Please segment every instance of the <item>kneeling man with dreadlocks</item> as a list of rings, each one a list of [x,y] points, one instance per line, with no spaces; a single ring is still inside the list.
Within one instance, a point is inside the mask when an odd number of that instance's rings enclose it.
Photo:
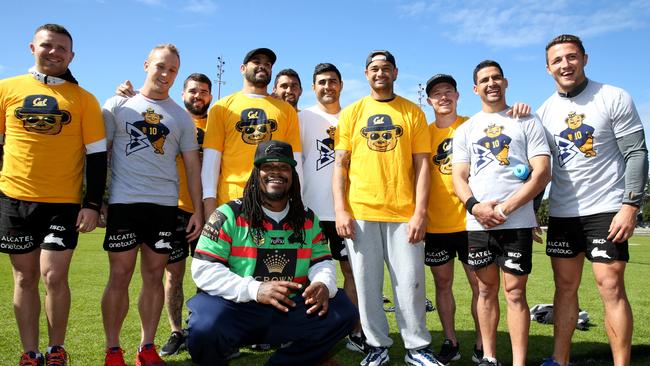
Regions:
[[[193,361],[199,365],[228,365],[226,358],[232,350],[244,345],[265,343],[270,344],[293,342],[289,347],[279,349],[267,360],[267,365],[316,365],[338,341],[347,335],[358,321],[358,313],[343,291],[337,292],[334,263],[315,214],[303,205],[300,194],[300,183],[296,172],[291,145],[272,140],[258,144],[255,156],[254,167],[243,192],[243,198],[226,203],[214,211],[205,226],[194,255],[191,268],[193,278],[201,292],[187,302],[190,310],[188,346]]]

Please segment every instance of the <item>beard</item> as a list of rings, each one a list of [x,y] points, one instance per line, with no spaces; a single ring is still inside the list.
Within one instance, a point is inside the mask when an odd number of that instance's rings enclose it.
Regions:
[[[247,69],[245,73],[245,79],[251,83],[256,87],[267,87],[271,80],[271,76],[269,72],[265,77],[256,77],[256,71],[254,70],[249,70]]]
[[[287,184],[288,183],[287,179],[283,178],[279,178],[287,185],[285,189],[280,191],[279,190],[271,192],[268,191],[266,187],[264,187],[260,190],[263,196],[266,200],[275,202],[276,201],[280,201],[284,199],[288,198],[289,195],[290,185]],[[264,185],[269,182],[263,182]],[[267,179],[267,181],[269,180],[271,179]]]
[[[287,192],[272,192],[262,191],[263,196],[266,200],[275,202],[276,201],[280,201],[284,199],[288,196]]]
[[[198,108],[194,107],[193,103],[186,101],[184,101],[184,105],[187,111],[191,114],[197,116],[202,116],[206,115],[209,108],[209,104],[204,104],[203,107]]]

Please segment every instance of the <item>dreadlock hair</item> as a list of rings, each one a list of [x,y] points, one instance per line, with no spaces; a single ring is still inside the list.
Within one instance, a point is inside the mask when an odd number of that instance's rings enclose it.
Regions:
[[[262,204],[265,199],[260,186],[260,169],[255,165],[244,189],[242,201],[242,215],[249,221],[251,229],[249,233],[256,244],[261,244],[264,237],[267,231],[263,224],[265,215],[262,209]],[[292,166],[292,184],[289,190],[289,211],[287,215],[288,226],[294,231],[289,239],[292,242],[299,242],[301,246],[306,244],[305,239],[304,225],[305,221],[305,209],[301,197],[301,193],[299,177],[295,169]]]

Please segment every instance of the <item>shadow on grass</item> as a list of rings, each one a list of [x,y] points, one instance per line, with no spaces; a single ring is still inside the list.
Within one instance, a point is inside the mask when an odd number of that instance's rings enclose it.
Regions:
[[[613,364],[609,344],[605,342],[575,342],[572,347],[571,361],[574,366],[604,366]],[[553,338],[549,336],[530,336],[529,341],[529,350],[527,358],[527,366],[539,366],[544,358],[549,356],[552,352],[553,344]],[[470,331],[458,331],[457,336],[461,346],[461,360],[454,362],[451,366],[476,366],[471,360],[474,338],[474,333]],[[245,348],[241,348],[242,355],[231,361],[231,366],[246,366],[263,365],[274,351],[259,352]],[[331,352],[332,358],[343,366],[357,366],[363,357],[361,353],[354,352],[347,350],[345,346],[346,342],[342,340]],[[509,334],[505,332],[497,332],[497,354],[504,365],[510,365],[512,361]],[[399,333],[391,333],[390,335],[394,342],[393,346],[389,349],[389,355],[391,359],[390,365],[402,365],[405,351]],[[632,350],[632,365],[650,365],[650,345],[633,345]],[[192,366],[189,354],[185,352],[171,360],[166,360],[168,366]],[[432,348],[437,351],[442,338],[440,332],[433,332]]]

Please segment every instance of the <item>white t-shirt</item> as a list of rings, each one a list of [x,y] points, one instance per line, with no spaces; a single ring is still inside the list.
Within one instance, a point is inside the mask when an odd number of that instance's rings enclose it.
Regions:
[[[322,221],[334,221],[335,217],[332,190],[332,177],[334,165],[334,132],[338,122],[339,113],[331,114],[323,111],[316,105],[303,110],[298,114],[299,120],[303,159],[303,182],[301,182],[304,204],[312,209]]]
[[[527,164],[530,158],[541,155],[550,155],[549,149],[542,125],[536,117],[531,117],[516,119],[507,116],[505,110],[498,113],[491,113],[479,112],[458,128],[454,136],[452,165],[459,163],[470,163],[469,185],[475,198],[479,201],[499,200],[501,203],[521,188],[523,181],[514,175],[514,167],[519,164]],[[467,213],[467,231],[474,231],[528,228],[537,226],[532,200],[510,214],[507,221],[501,225],[488,229],[484,228],[471,214]]]
[[[166,206],[177,206],[179,181],[175,159],[180,152],[198,150],[195,126],[189,114],[170,98],[159,100],[149,99],[140,94],[130,98],[115,96],[107,100],[103,107],[103,113],[107,140],[112,141],[111,162],[111,182],[109,203],[153,203]]]
[[[546,131],[553,157],[552,182],[549,199],[550,215],[556,217],[575,217],[607,212],[615,212],[620,209],[625,187],[625,164],[624,159],[618,147],[616,139],[643,129],[643,125],[630,95],[625,91],[619,88],[589,80],[586,88],[578,95],[572,98],[561,97],[557,92],[553,93],[537,111]]]

